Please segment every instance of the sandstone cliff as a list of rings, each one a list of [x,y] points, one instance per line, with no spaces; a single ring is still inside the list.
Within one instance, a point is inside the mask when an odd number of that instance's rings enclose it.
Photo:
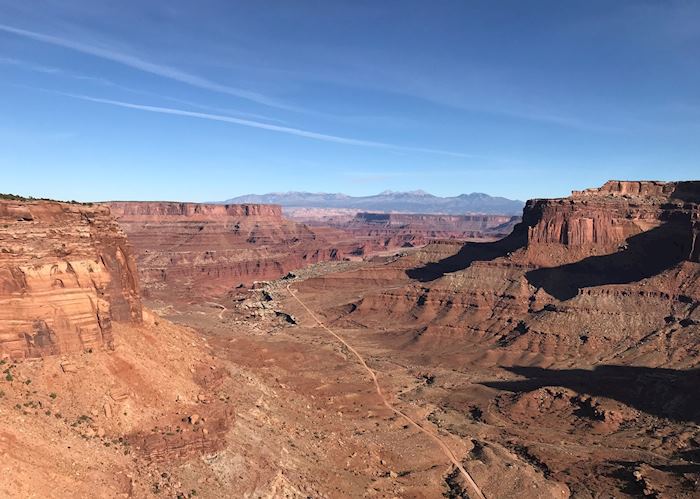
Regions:
[[[700,201],[699,182],[666,183],[649,181],[644,182],[610,181],[600,188],[573,192],[571,197],[558,199],[541,199],[528,201],[524,210],[523,222],[528,226],[527,241],[527,258],[530,263],[544,265],[575,261],[587,256],[608,254],[616,251],[632,237],[656,228],[664,232],[672,227],[681,232],[678,236],[678,244],[684,246],[684,257],[690,259],[693,251],[692,226],[698,215],[698,205]]]
[[[533,200],[526,204],[522,221],[508,237],[492,243],[467,243],[461,246],[431,244],[424,250],[391,265],[403,267],[408,278],[421,281],[366,295],[352,310],[356,317],[386,317],[387,312],[397,323],[424,324],[428,331],[449,331],[498,345],[488,353],[489,362],[549,364],[583,356],[589,362],[608,360],[629,363],[691,365],[700,346],[700,336],[696,335],[700,321],[700,264],[698,260],[698,207],[700,203],[700,182],[630,182],[612,181],[597,189],[575,192],[570,198]],[[436,345],[429,334],[421,334],[420,346],[430,349]],[[380,268],[374,271],[377,279],[385,270]]]
[[[233,205],[229,204],[206,204],[179,202],[114,202],[108,203],[114,216],[122,219],[128,217],[154,217],[157,221],[160,217],[167,216],[186,217],[191,220],[199,220],[218,219],[224,217],[254,217],[278,220],[282,218],[282,211],[280,206],[276,205],[244,204]]]
[[[331,227],[346,233],[358,244],[360,253],[366,256],[392,249],[421,246],[437,240],[454,240],[458,241],[498,239],[510,233],[515,225],[520,221],[520,217],[504,215],[477,214],[467,215],[452,215],[409,213],[392,213],[360,212],[344,210],[298,209],[291,211],[286,209],[285,214],[296,221],[306,223],[315,230],[325,227]]]
[[[216,296],[240,285],[248,285],[255,281],[279,277],[289,271],[318,261],[337,259],[357,251],[357,244],[345,234],[331,229],[313,229],[305,225],[284,219],[278,205],[230,205],[163,202],[113,202],[108,205],[136,249],[136,256],[145,294],[151,297],[189,299],[193,296]]]
[[[0,201],[0,357],[23,358],[82,351],[113,346],[112,321],[140,323],[142,315],[137,273],[130,245],[106,207],[71,204],[46,201]]]

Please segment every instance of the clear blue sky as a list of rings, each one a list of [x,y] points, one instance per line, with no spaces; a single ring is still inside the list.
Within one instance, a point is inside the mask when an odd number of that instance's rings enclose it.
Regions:
[[[129,199],[221,200],[242,193],[296,190],[343,192],[360,196],[381,191],[423,189],[443,196],[475,191],[521,199],[565,195],[571,190],[600,185],[607,179],[683,179],[700,178],[700,2],[664,1],[456,1],[359,0],[184,1],[0,0],[0,192],[80,200]]]

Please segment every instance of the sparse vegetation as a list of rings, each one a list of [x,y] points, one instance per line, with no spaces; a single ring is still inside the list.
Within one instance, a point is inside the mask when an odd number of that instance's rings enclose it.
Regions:
[[[179,492],[176,494],[176,498],[179,499],[190,499],[197,496],[197,492],[194,488],[187,493]]]
[[[83,424],[92,423],[94,419],[89,416],[83,414],[78,417],[74,422],[69,425],[74,428],[78,427]]]
[[[24,407],[28,407],[34,409],[39,409],[43,407],[43,404],[39,401],[33,401],[29,401],[24,403],[23,405]]]
[[[25,197],[13,194],[10,194],[0,193],[0,199],[5,200],[25,201],[29,200],[33,200],[35,198],[29,197]]]
[[[65,201],[47,198],[37,198],[30,196],[24,196],[8,193],[0,193],[0,200],[19,201],[40,201],[61,202],[80,205],[92,206],[95,204],[90,202],[86,203],[79,202],[75,200]]]

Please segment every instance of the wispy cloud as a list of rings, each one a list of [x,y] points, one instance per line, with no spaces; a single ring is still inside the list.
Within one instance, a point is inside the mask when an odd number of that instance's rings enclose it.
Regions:
[[[590,122],[573,117],[525,110],[523,111],[517,111],[494,108],[489,108],[481,110],[477,107],[473,107],[474,110],[530,121],[553,125],[585,131],[605,133],[623,133],[625,129],[618,126],[610,126],[603,124]]]
[[[548,94],[538,97],[517,81],[520,73],[508,68],[474,63],[470,61],[468,65],[457,59],[438,65],[431,59],[429,65],[419,59],[405,58],[370,58],[352,48],[342,49],[335,46],[324,46],[299,44],[294,46],[295,50],[302,53],[312,53],[317,62],[309,67],[281,67],[248,68],[250,70],[263,71],[288,81],[310,82],[327,84],[361,90],[376,91],[405,98],[419,99],[427,103],[466,113],[490,115],[526,122],[597,133],[622,133],[627,131],[626,122],[616,123],[600,122],[606,117],[605,113],[584,116],[572,109],[561,109]]]
[[[39,72],[50,74],[55,74],[61,71],[57,68],[44,66],[32,64],[18,59],[0,56],[0,64],[15,66],[20,67],[34,71]]]
[[[15,144],[19,141],[23,141],[36,143],[45,142],[64,142],[80,137],[77,132],[70,131],[48,130],[38,130],[34,129],[30,130],[19,128],[15,126],[11,127],[6,127],[0,126],[0,141]]]
[[[225,113],[229,115],[233,114],[256,120],[264,120],[284,124],[288,123],[283,120],[266,115],[241,111],[236,109],[224,108],[215,107],[173,97],[162,95],[156,95],[149,92],[146,92],[134,89],[129,89],[134,92],[162,98],[169,101],[204,110],[211,111],[218,113]]]
[[[301,109],[288,105],[270,97],[256,92],[218,83],[208,79],[172,67],[151,62],[136,56],[111,49],[34,31],[27,30],[4,24],[0,24],[0,31],[31,39],[52,45],[58,46],[114,62],[144,72],[156,75],[182,83],[207,90],[230,95],[271,107],[287,110],[300,111]]]
[[[440,105],[469,112],[480,112],[579,130],[607,133],[617,133],[625,130],[619,127],[589,122],[580,118],[525,108],[520,104],[509,107],[464,101],[464,92],[440,91],[439,87],[430,75],[419,76],[414,74],[408,76],[400,71],[395,74],[383,67],[379,75],[387,78],[363,78],[353,84],[353,77],[329,77],[334,83],[365,88],[379,88],[386,91],[418,98]],[[0,24],[0,31],[101,58],[147,73],[153,74],[194,87],[233,96],[270,107],[284,110],[303,112],[316,115],[329,116],[324,113],[301,108],[282,102],[264,94],[219,83],[203,77],[172,67],[152,62],[122,51],[4,24]],[[370,75],[377,71],[375,67],[359,65],[353,73],[357,74]],[[56,68],[34,65],[31,69],[47,73],[69,73]],[[246,115],[254,119],[263,119],[279,122],[284,121],[256,114],[234,111],[236,115]],[[180,101],[180,103],[203,109],[212,110],[216,108]],[[296,76],[305,79],[309,77],[309,72],[304,72]],[[386,85],[376,83],[384,79],[388,79]],[[101,80],[101,78],[81,77],[83,79]],[[333,115],[334,119],[349,119]],[[174,98],[162,97],[177,103]],[[293,76],[295,71],[287,71]],[[406,123],[397,119],[396,123]],[[5,63],[13,60],[5,59]]]
[[[169,96],[162,94],[157,94],[144,90],[138,89],[120,84],[105,78],[86,75],[56,67],[36,64],[28,61],[0,56],[0,64],[15,66],[24,70],[56,76],[65,77],[81,81],[85,81],[95,83],[127,92],[140,95],[158,98],[192,107],[222,113],[233,114],[250,118],[285,123],[283,120],[266,115],[246,112],[234,109],[226,108],[223,109]]]
[[[396,151],[415,152],[442,155],[463,158],[472,158],[485,159],[481,156],[471,155],[458,152],[427,148],[403,146],[382,142],[357,139],[315,132],[297,128],[283,126],[218,114],[196,112],[172,108],[139,104],[70,93],[50,91],[50,92],[81,100],[125,108],[169,115],[174,115],[227,123],[293,135],[323,141],[356,146],[379,148]]]
[[[0,56],[0,64],[15,66],[30,71],[52,75],[65,76],[73,79],[93,82],[113,86],[118,86],[118,85],[104,78],[85,75],[66,70],[61,68],[50,66],[42,65],[19,59]]]

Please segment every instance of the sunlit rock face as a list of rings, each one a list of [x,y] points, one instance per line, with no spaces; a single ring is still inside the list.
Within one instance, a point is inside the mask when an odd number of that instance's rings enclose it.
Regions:
[[[58,354],[113,347],[112,321],[141,323],[142,312],[136,268],[131,248],[124,234],[106,207],[42,201],[0,201],[0,355],[14,359]]]
[[[667,224],[683,232],[681,246],[687,246],[686,259],[697,261],[697,249],[693,247],[693,234],[697,232],[698,204],[700,200],[700,182],[613,181],[609,181],[600,188],[574,191],[569,198],[529,200],[524,211],[524,221],[528,227],[527,253],[531,262],[540,265],[558,264],[572,262],[587,256],[608,254],[617,251],[631,237]]]
[[[327,228],[314,228],[282,218],[281,206],[252,204],[231,205],[164,202],[117,202],[107,204],[134,246],[144,291],[149,297],[187,300],[195,296],[218,296],[240,285],[249,285],[256,281],[280,277],[288,271],[321,261],[338,259],[358,251],[358,245],[341,231]]]

